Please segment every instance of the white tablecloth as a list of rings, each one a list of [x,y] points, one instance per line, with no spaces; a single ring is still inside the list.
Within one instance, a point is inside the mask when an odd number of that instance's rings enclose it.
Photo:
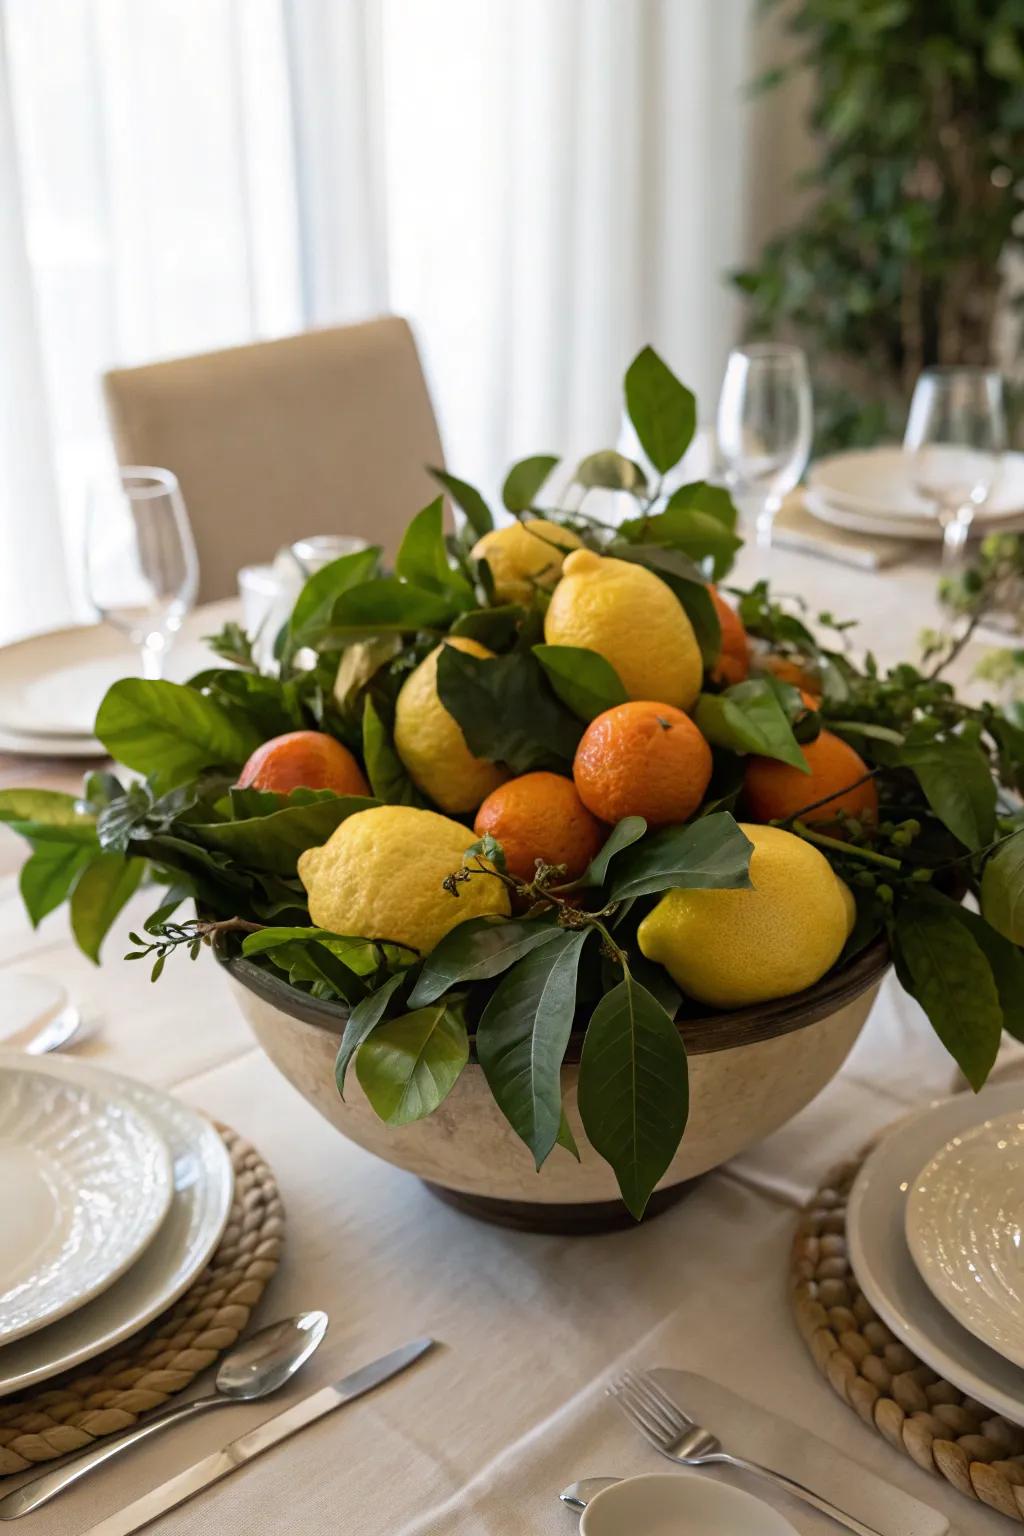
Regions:
[[[158,986],[150,985],[146,966],[121,964],[125,932],[146,914],[146,897],[136,898],[106,946],[106,965],[98,971],[73,949],[60,913],[32,935],[17,903],[15,848],[5,834],[0,851],[0,989],[4,966],[60,975],[97,1029],[80,1050],[89,1059],[158,1083],[254,1140],[276,1172],[289,1215],[285,1258],[262,1309],[263,1318],[324,1306],[333,1319],[327,1341],[290,1396],[298,1396],[417,1334],[432,1333],[445,1346],[402,1379],[307,1430],[152,1527],[175,1536],[300,1532],[317,1536],[412,1536],[416,1533],[501,1536],[574,1529],[572,1517],[555,1503],[559,1487],[579,1477],[634,1468],[637,1448],[625,1423],[599,1399],[602,1380],[631,1361],[696,1370],[808,1427],[884,1477],[937,1506],[977,1536],[1011,1528],[911,1466],[843,1406],[818,1374],[792,1324],[786,1297],[787,1254],[797,1204],[829,1166],[905,1109],[952,1086],[952,1066],[916,1008],[889,982],[842,1075],[806,1111],[768,1141],[701,1183],[678,1208],[636,1230],[590,1239],[518,1235],[478,1223],[437,1203],[415,1180],[348,1143],[309,1107],[256,1048],[214,964],[175,956]],[[76,1536],[102,1517],[285,1404],[231,1408],[142,1448],[23,1523],[25,1536]],[[920,565],[875,578],[805,557],[775,555],[775,581],[838,614],[869,614],[866,639],[885,658],[909,652],[917,629],[933,622],[934,567]],[[66,770],[0,762],[0,782],[61,783]],[[738,580],[750,579],[757,557],[748,554]]]

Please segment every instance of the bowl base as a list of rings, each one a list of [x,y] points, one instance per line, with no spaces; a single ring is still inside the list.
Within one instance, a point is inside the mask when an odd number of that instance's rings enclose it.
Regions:
[[[572,1203],[553,1203],[504,1199],[468,1193],[423,1180],[423,1184],[437,1199],[470,1216],[514,1230],[554,1235],[591,1235],[636,1227],[637,1223],[621,1200]],[[700,1180],[691,1179],[652,1193],[643,1220],[648,1221],[678,1204]]]

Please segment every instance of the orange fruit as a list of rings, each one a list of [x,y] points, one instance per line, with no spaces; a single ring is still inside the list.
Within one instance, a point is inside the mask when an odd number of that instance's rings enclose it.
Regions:
[[[852,747],[828,730],[822,730],[816,740],[801,747],[811,772],[807,775],[796,768],[770,758],[754,756],[749,758],[745,769],[743,795],[751,820],[766,822],[788,818],[807,806],[828,798],[826,802],[803,817],[810,824],[837,821],[839,811],[870,821],[878,821],[878,795],[873,778],[850,789],[869,770],[864,761]]]
[[[813,703],[810,707],[816,708],[821,700],[822,688],[821,679],[811,668],[811,664],[804,659],[791,657],[775,652],[769,651],[758,654],[755,659],[755,670],[760,673],[769,673],[780,681],[796,687],[813,698]]]
[[[711,673],[712,681],[730,686],[746,680],[750,668],[749,643],[745,629],[736,611],[718,591],[714,585],[709,585],[709,591],[721,626],[721,651]]]
[[[246,763],[237,781],[239,787],[248,787],[285,794],[296,788],[327,789],[343,795],[370,796],[370,787],[356,759],[348,749],[333,737],[318,731],[294,731],[271,739],[256,749]]]
[[[703,736],[687,715],[674,707],[651,701],[633,701],[614,707],[597,716],[586,729],[577,749],[573,769],[574,780],[584,805],[602,821],[613,823],[628,815],[641,815],[653,826],[683,822],[699,807],[713,771],[711,752]]]
[[[534,879],[537,858],[550,865],[566,865],[566,879],[571,880],[581,875],[604,842],[606,831],[583,803],[571,779],[551,772],[535,771],[510,780],[488,795],[477,811],[474,828],[479,837],[488,832],[502,844],[509,873],[525,882]]]

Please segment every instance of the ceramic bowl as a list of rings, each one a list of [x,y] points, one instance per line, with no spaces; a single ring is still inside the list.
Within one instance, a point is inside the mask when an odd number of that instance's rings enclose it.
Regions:
[[[579,1527],[581,1536],[679,1536],[780,1536],[798,1536],[792,1524],[765,1502],[726,1483],[714,1481],[698,1473],[681,1470],[675,1473],[639,1476],[619,1482],[597,1494],[583,1513]]]

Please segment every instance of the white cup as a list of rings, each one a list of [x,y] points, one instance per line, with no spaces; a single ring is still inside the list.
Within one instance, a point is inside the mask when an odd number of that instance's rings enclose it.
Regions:
[[[603,1490],[589,1503],[580,1520],[580,1536],[792,1536],[799,1536],[792,1524],[767,1503],[741,1490],[696,1473],[682,1470],[674,1473],[646,1475],[623,1480]]]

